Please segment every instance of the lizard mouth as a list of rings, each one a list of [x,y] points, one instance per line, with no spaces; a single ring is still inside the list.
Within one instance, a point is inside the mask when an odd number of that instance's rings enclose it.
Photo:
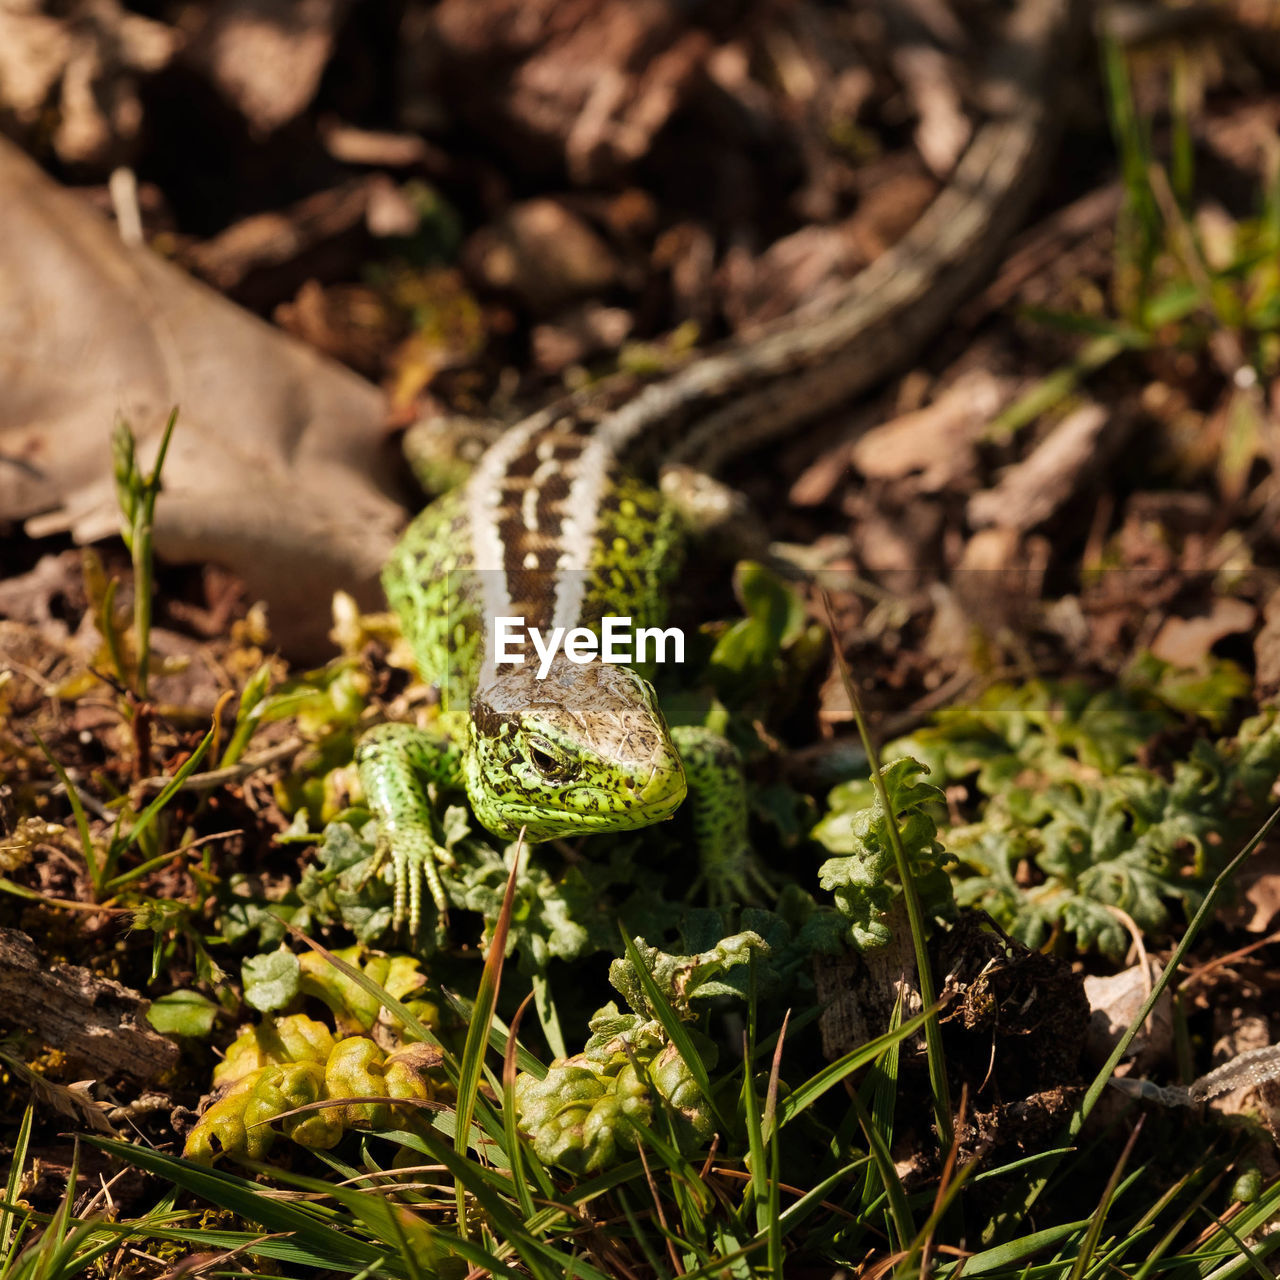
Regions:
[[[648,825],[670,817],[685,799],[687,787],[683,766],[675,756],[655,763],[648,780],[634,792],[634,803],[628,806],[628,816],[636,826]]]

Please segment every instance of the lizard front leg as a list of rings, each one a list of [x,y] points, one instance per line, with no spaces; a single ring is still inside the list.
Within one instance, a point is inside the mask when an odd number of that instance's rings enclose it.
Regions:
[[[365,732],[356,748],[356,763],[367,802],[378,824],[378,844],[391,854],[394,873],[393,923],[397,929],[407,920],[411,933],[416,934],[420,925],[422,884],[424,879],[441,917],[447,915],[447,901],[439,871],[439,864],[453,866],[453,857],[436,838],[433,809],[426,789],[429,784],[456,785],[460,782],[461,758],[456,742],[444,732],[433,733],[409,724],[387,723]]]
[[[685,805],[689,806],[702,869],[690,893],[705,884],[714,905],[750,901],[759,897],[758,888],[769,889],[754,861],[748,839],[748,805],[741,757],[732,744],[719,734],[699,726],[672,726],[670,733],[684,766],[688,792]]]

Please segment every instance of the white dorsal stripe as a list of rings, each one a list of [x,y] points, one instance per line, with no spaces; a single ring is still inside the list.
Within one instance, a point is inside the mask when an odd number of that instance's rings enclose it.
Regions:
[[[527,530],[534,532],[539,531],[537,508],[539,493],[536,474],[533,480],[525,490],[522,496],[522,519]]]
[[[578,458],[578,472],[571,483],[561,523],[561,551],[557,564],[553,618],[553,626],[571,628],[580,624],[588,568],[597,530],[601,500],[614,454],[596,432],[587,441]]]
[[[492,633],[495,618],[511,615],[512,597],[506,571],[505,551],[496,517],[503,497],[503,486],[511,462],[526,449],[530,440],[553,420],[553,412],[543,411],[517,424],[504,433],[487,449],[467,484],[465,502],[471,538],[474,568],[479,575],[482,607],[482,624],[488,631],[483,648],[485,657],[481,673],[481,683],[488,683],[494,676]]]
[[[468,483],[466,501],[476,570],[480,572],[484,615],[488,626],[493,618],[511,615],[513,595],[506,571],[507,559],[496,517],[504,495],[507,471],[537,435],[555,423],[554,406],[511,427],[487,450]],[[579,454],[560,523],[558,556],[551,611],[554,626],[578,626],[585,588],[585,576],[597,530],[599,508],[614,453],[611,444],[598,437],[602,428],[611,426],[616,415],[611,413],[590,435]],[[539,442],[534,453],[540,463],[521,498],[521,515],[525,527],[536,533],[539,529],[536,505],[543,485],[562,465],[555,457],[555,441],[548,439]],[[492,675],[492,656],[486,644],[486,676]],[[623,438],[636,432],[632,425]]]

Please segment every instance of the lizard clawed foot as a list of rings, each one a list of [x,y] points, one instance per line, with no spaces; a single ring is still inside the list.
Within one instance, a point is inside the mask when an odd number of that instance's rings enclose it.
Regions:
[[[360,778],[369,806],[377,819],[379,851],[391,856],[394,883],[393,926],[399,931],[407,922],[410,934],[417,936],[422,915],[422,886],[425,881],[442,923],[447,919],[447,898],[438,868],[455,866],[453,855],[437,840],[434,811],[427,784],[448,779],[452,774],[448,743],[411,725],[391,724],[378,725],[363,735],[357,747],[356,757]]]
[[[429,831],[399,829],[391,833],[379,832],[379,851],[384,856],[389,855],[392,867],[394,892],[392,926],[398,931],[406,926],[410,937],[417,936],[421,923],[423,895],[422,890],[425,882],[442,924],[448,921],[448,901],[439,870],[440,865],[452,867],[457,865],[451,853],[436,841]]]

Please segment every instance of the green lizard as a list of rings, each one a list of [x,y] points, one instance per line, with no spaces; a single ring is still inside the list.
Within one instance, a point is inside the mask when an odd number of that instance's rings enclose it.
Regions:
[[[622,452],[606,433],[602,401],[594,399],[591,414],[544,413],[509,430],[488,450],[467,482],[430,505],[407,529],[384,571],[383,585],[423,672],[440,685],[446,709],[431,732],[403,724],[385,724],[365,733],[356,751],[360,777],[395,866],[395,918],[417,928],[424,879],[440,912],[447,908],[437,864],[447,856],[435,838],[425,783],[464,787],[476,816],[493,834],[536,842],[599,831],[630,830],[669,818],[690,793],[703,879],[718,900],[744,896],[748,891],[744,784],[736,752],[725,739],[695,726],[666,727],[651,684],[632,668],[595,661],[579,665],[558,651],[543,674],[539,663],[499,664],[493,660],[493,619],[519,617],[527,628],[597,627],[605,616],[629,617],[636,628],[662,625],[668,588],[681,567],[687,528],[674,503],[621,469]]]
[[[447,857],[434,837],[427,784],[463,785],[479,820],[498,836],[542,841],[573,834],[634,829],[669,817],[690,794],[703,879],[717,897],[743,896],[748,878],[743,781],[731,747],[702,729],[667,730],[649,683],[628,668],[556,660],[542,682],[530,665],[496,665],[484,644],[497,617],[523,617],[528,627],[596,627],[606,615],[630,616],[637,627],[659,624],[687,531],[673,504],[637,477],[657,460],[706,466],[844,402],[914,356],[991,267],[1021,219],[1051,154],[1053,68],[1082,5],[1076,0],[1020,0],[1008,17],[1007,39],[994,48],[989,83],[992,113],[966,150],[951,180],[906,236],[843,287],[750,341],[699,357],[662,380],[641,384],[625,379],[580,392],[507,430],[489,447],[466,482],[429,506],[407,529],[382,577],[423,674],[441,684],[448,709],[432,732],[393,723],[370,730],[357,747],[360,777],[395,869],[395,919],[417,928],[424,879],[442,915],[447,905],[437,865]]]

